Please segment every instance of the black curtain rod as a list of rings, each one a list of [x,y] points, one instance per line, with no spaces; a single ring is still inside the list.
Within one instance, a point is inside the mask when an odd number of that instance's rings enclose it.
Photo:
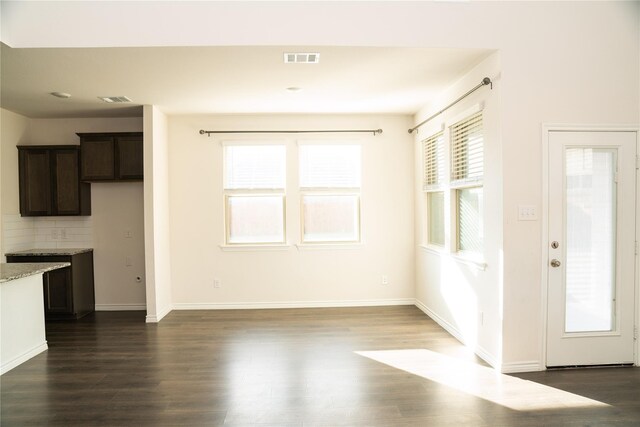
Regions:
[[[202,135],[206,134],[209,136],[212,134],[284,134],[307,133],[372,133],[374,136],[378,134],[382,134],[382,129],[372,129],[370,130],[258,130],[236,131],[215,131],[201,130],[198,132]]]
[[[489,77],[485,77],[479,84],[451,103],[436,113],[426,119],[414,127],[410,129],[408,129],[408,133],[411,134],[420,127],[445,111],[480,88],[489,84],[492,90],[492,82]]]

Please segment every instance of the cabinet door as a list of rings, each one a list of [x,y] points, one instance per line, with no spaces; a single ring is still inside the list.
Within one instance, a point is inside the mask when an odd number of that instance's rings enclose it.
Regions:
[[[53,207],[54,215],[80,215],[79,175],[78,170],[78,150],[73,149],[71,150],[56,150],[52,152],[54,168]]]
[[[143,179],[143,137],[141,136],[134,136],[118,137],[117,142],[118,174],[117,179]]]
[[[81,141],[81,179],[90,181],[111,180],[115,178],[114,138],[110,137],[93,137],[91,138],[83,138]]]
[[[44,278],[44,286],[45,308],[47,313],[64,313],[69,314],[73,313],[72,294],[71,269],[68,267],[56,270],[45,273]]]
[[[51,177],[50,154],[49,150],[43,149],[20,149],[19,154],[19,181],[20,197],[20,212],[22,216],[40,216],[51,215]]]

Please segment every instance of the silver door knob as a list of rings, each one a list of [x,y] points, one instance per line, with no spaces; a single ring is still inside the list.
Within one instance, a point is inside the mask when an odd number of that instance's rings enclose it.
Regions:
[[[550,263],[551,266],[555,268],[559,267],[561,264],[561,262],[560,261],[556,259],[552,259]]]

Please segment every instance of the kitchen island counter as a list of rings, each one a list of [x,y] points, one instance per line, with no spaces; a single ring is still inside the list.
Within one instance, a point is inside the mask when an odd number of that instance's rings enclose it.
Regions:
[[[14,280],[33,275],[40,274],[57,269],[70,266],[70,263],[66,262],[53,262],[49,263],[4,263],[0,264],[0,283],[8,282]]]

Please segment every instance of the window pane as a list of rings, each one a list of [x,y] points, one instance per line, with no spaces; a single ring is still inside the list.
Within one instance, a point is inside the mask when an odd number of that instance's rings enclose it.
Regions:
[[[616,164],[615,152],[611,150],[583,148],[571,148],[566,150],[566,223],[567,241],[566,264],[566,293],[565,332],[612,331],[614,318],[613,304],[615,284],[616,206],[615,176]]]
[[[474,188],[468,188],[457,190],[458,230],[458,250],[483,253],[483,187],[476,187]]]
[[[359,198],[355,195],[304,195],[303,200],[303,208],[304,222],[303,241],[308,242],[350,242],[359,241]]]
[[[285,189],[286,153],[286,147],[282,145],[264,145],[258,146],[239,145],[235,146],[225,146],[225,189]]]
[[[443,131],[430,137],[423,141],[423,158],[424,164],[423,189],[426,190],[436,187],[444,182],[444,136]]]
[[[483,138],[482,119],[482,112],[478,112],[464,120],[455,124],[450,129],[451,147],[451,180],[455,182],[478,181],[482,179],[483,173],[483,164],[484,160],[483,149],[484,142]]]
[[[444,192],[431,192],[427,194],[427,204],[428,226],[428,243],[433,245],[444,246]]]
[[[300,145],[300,186],[304,188],[359,188],[361,180],[361,147],[357,145]]]
[[[228,243],[284,243],[284,221],[283,196],[229,196],[227,200],[228,224]]]

